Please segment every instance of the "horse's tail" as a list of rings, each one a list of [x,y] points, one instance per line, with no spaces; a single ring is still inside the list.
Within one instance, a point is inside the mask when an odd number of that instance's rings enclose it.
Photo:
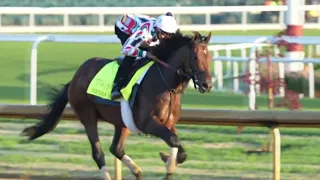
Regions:
[[[49,105],[50,111],[44,117],[41,122],[38,123],[32,126],[25,128],[22,132],[22,134],[29,137],[29,140],[34,140],[51,131],[56,127],[59,122],[59,120],[68,102],[68,90],[70,83],[68,83],[64,85],[64,86],[61,90],[53,89],[52,90],[52,99],[50,104]]]

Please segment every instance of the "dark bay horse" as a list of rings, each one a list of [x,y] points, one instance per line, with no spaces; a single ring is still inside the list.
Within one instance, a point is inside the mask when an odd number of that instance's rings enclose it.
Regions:
[[[175,124],[179,120],[181,112],[181,94],[186,87],[190,80],[193,80],[196,89],[201,93],[209,92],[212,88],[212,79],[210,73],[211,54],[208,49],[208,43],[211,37],[211,32],[207,37],[202,36],[196,31],[193,36],[182,35],[179,31],[170,39],[164,40],[158,45],[152,48],[151,51],[157,58],[165,62],[170,66],[165,66],[155,62],[150,68],[141,83],[132,108],[132,114],[136,127],[145,134],[151,135],[160,138],[165,141],[170,148],[170,154],[168,155],[161,153],[161,158],[166,164],[166,178],[171,178],[177,164],[182,163],[186,160],[187,156],[185,151],[179,141],[176,131]],[[115,129],[113,140],[110,148],[110,152],[129,168],[132,173],[138,179],[142,179],[142,170],[125,152],[125,141],[131,131],[125,125],[122,119],[120,105],[105,105],[94,102],[94,96],[88,94],[86,91],[90,82],[103,66],[114,60],[101,58],[91,58],[84,62],[78,69],[70,82],[64,85],[62,89],[56,92],[51,104],[50,105],[50,110],[40,122],[23,130],[22,134],[28,136],[30,140],[34,140],[51,131],[56,127],[68,101],[81,122],[83,124],[92,148],[92,157],[95,161],[102,174],[104,179],[111,179],[106,166],[105,159],[98,136],[97,125],[99,119],[114,125]]]

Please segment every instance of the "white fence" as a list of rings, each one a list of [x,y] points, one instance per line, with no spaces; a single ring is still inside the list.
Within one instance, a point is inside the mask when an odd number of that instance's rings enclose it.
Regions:
[[[15,33],[38,32],[98,32],[113,31],[114,27],[109,25],[105,25],[104,22],[105,15],[121,15],[125,13],[136,13],[154,15],[164,14],[169,11],[172,12],[179,22],[180,15],[205,15],[205,24],[192,24],[188,25],[179,23],[181,30],[203,30],[207,31],[222,30],[253,30],[280,29],[284,29],[285,27],[284,17],[287,10],[287,6],[200,6],[198,7],[52,7],[48,8],[36,7],[0,7],[0,22],[2,15],[28,15],[29,19],[29,26],[0,26],[0,32],[4,33],[6,32]],[[248,23],[248,16],[251,14],[259,14],[262,12],[271,12],[269,11],[279,12],[279,23]],[[241,23],[235,24],[211,24],[211,15],[221,13],[238,13],[241,18]],[[63,16],[63,25],[59,26],[39,26],[35,24],[35,15],[59,15]],[[69,22],[70,15],[97,15],[99,19],[98,25],[88,26],[71,25]],[[307,5],[298,7],[298,11],[305,11],[314,10],[320,12],[320,5]],[[316,23],[305,23],[303,28],[320,28],[320,18],[319,16]]]
[[[217,82],[217,86],[216,91],[221,91],[225,90],[223,81],[224,79],[233,78],[233,90],[235,93],[239,92],[239,78],[236,78],[240,75],[244,75],[246,71],[247,66],[246,63],[242,63],[241,71],[240,73],[239,66],[239,62],[237,61],[233,61],[232,55],[233,51],[240,51],[240,57],[247,59],[248,59],[247,53],[248,49],[250,50],[251,48],[255,46],[255,44],[253,43],[241,43],[237,44],[217,45],[213,45],[209,46],[209,50],[212,51],[215,60],[214,63],[214,71],[215,79]],[[260,44],[256,44],[258,50],[262,50],[260,49],[265,46],[269,46],[269,45],[262,43]],[[226,66],[227,66],[225,74],[223,74],[223,65],[222,61],[226,61]],[[227,58],[222,60],[218,57],[220,57],[223,52]]]
[[[239,75],[243,75],[247,69],[246,68],[247,63],[249,66],[248,70],[251,75],[249,79],[250,79],[249,92],[249,107],[252,111],[255,107],[256,94],[260,92],[260,85],[255,83],[255,80],[259,79],[256,73],[256,61],[258,57],[256,57],[256,50],[258,50],[265,46],[270,46],[274,44],[280,38],[268,37],[260,37],[253,41],[253,43],[227,44],[229,45],[213,45],[208,48],[213,52],[214,68],[214,76],[217,83],[217,91],[226,90],[223,85],[223,79],[233,78],[233,92],[239,92]],[[305,45],[307,45],[308,57],[303,59],[289,59],[285,57],[277,57],[280,51],[278,47],[274,46],[274,55],[270,58],[272,62],[275,62],[279,64],[279,78],[284,79],[285,73],[284,67],[284,63],[307,63],[309,68],[308,81],[309,79],[309,97],[314,99],[315,93],[315,87],[314,64],[320,64],[320,58],[312,58],[314,47],[318,56],[320,55],[320,49],[319,44],[320,36],[310,37],[290,38],[286,37],[282,38],[289,42],[293,42]],[[240,50],[241,54],[241,57],[237,56],[231,56],[232,50]],[[280,85],[280,97],[285,95],[284,87]],[[225,61],[227,66],[226,73],[223,73],[223,61]],[[268,59],[265,57],[259,58],[259,62],[263,63]],[[239,67],[239,63],[243,63],[242,66],[242,72],[240,73]],[[220,56],[219,53],[224,50],[225,56]],[[249,55],[247,55],[247,49],[250,49]],[[312,38],[313,40],[309,39]]]
[[[218,90],[223,88],[223,77],[236,77],[240,74],[238,62],[248,63],[251,75],[250,79],[255,80],[256,59],[255,54],[256,49],[266,45],[266,43],[271,43],[279,38],[260,36],[212,36],[210,43],[219,44],[211,46],[210,49],[215,56],[213,58],[215,65],[214,73],[217,80]],[[39,44],[44,41],[58,42],[89,43],[119,43],[119,40],[115,36],[105,35],[36,35],[20,34],[16,35],[8,34],[0,34],[0,41],[16,41],[33,42],[31,56],[30,95],[30,105],[37,105],[37,48]],[[314,80],[313,63],[320,63],[320,59],[312,58],[306,58],[303,60],[296,60],[284,58],[279,58],[273,57],[272,62],[279,62],[280,64],[294,62],[299,62],[308,63],[311,71],[309,78],[310,96],[313,97],[314,93]],[[320,36],[312,37],[296,37],[294,38],[285,36],[281,38],[292,43],[294,42],[305,45],[317,45],[319,50]],[[249,97],[249,106],[253,108],[255,105],[256,92],[254,83],[251,83]],[[241,57],[232,56],[231,51],[238,48],[242,53]],[[235,78],[234,81],[234,92],[239,91],[239,79]],[[227,73],[223,74],[222,60],[227,62]],[[226,52],[226,56],[219,56],[218,52],[222,50]],[[280,70],[279,73],[280,78],[284,76],[284,70]],[[250,48],[250,53],[246,56],[246,48]],[[247,67],[243,66],[242,68],[242,72]],[[228,44],[228,43],[232,45],[220,45],[223,44]],[[283,64],[280,68],[284,68]],[[263,62],[266,59],[262,59]],[[232,44],[237,43],[239,44]]]

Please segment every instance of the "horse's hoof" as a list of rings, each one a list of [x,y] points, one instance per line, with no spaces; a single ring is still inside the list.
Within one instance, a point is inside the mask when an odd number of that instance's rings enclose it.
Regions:
[[[178,154],[177,159],[177,164],[183,164],[181,163],[185,162],[186,158],[187,160],[187,155],[184,151],[183,153]]]
[[[173,174],[171,173],[167,173],[164,179],[162,180],[173,180]]]
[[[143,180],[142,174],[140,170],[138,173],[134,174],[136,178],[136,180]]]
[[[181,153],[177,155],[177,160],[176,164],[182,164],[187,158],[187,154],[184,152],[185,153]],[[165,163],[166,163],[169,157],[170,156],[162,152],[159,153],[161,160]]]
[[[162,152],[159,153],[159,154],[161,158],[161,160],[165,163],[166,163],[169,157],[170,156]]]

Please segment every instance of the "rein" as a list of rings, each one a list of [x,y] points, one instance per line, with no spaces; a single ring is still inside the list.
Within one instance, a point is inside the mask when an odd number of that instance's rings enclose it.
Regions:
[[[171,69],[176,72],[176,73],[180,75],[185,76],[188,78],[192,78],[192,77],[182,71],[182,69],[178,69],[174,68],[167,63],[161,60],[156,57],[153,59],[153,60],[159,63],[165,67]]]

